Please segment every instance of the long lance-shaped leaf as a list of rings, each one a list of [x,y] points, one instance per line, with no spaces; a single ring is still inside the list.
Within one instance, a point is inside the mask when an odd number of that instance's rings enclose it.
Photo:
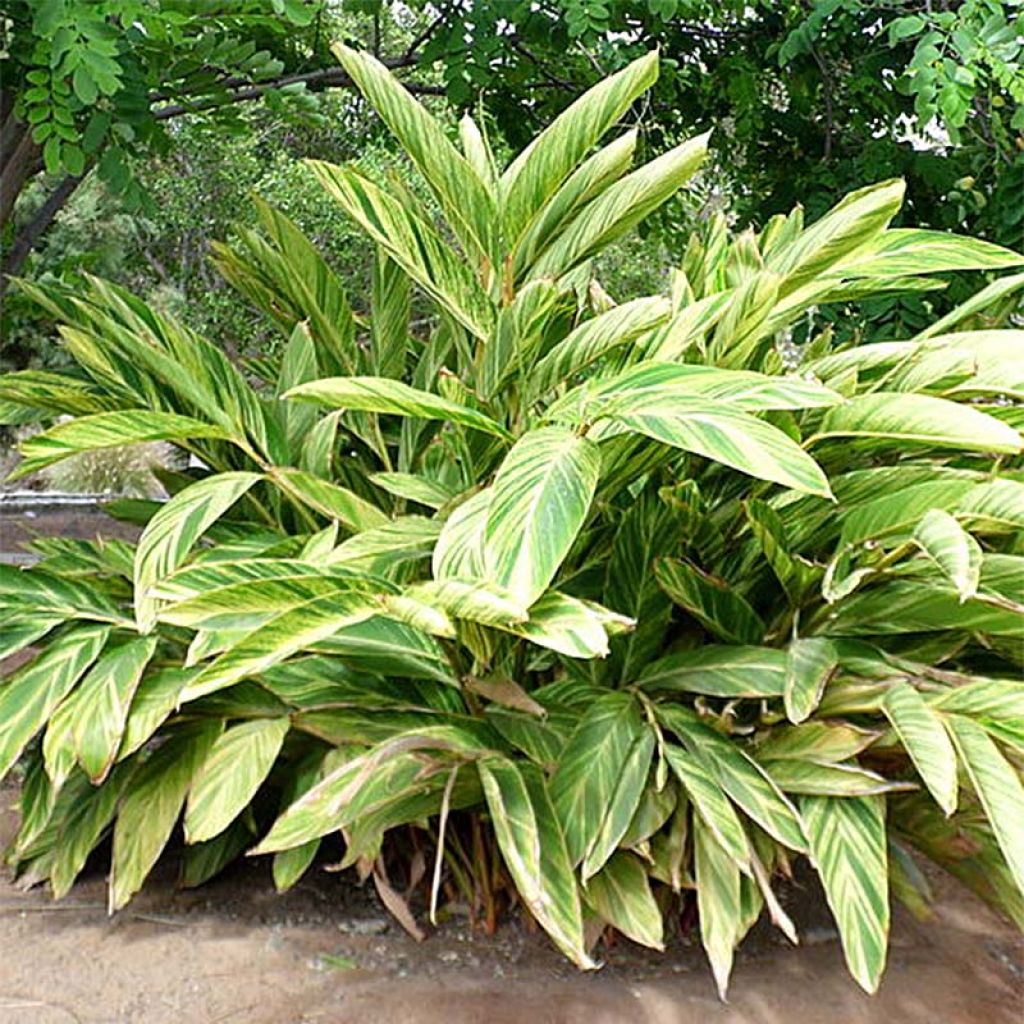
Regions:
[[[864,796],[918,789],[914,783],[891,780],[883,776],[846,763],[821,764],[817,762],[789,758],[780,760],[764,760],[762,765],[778,787],[789,794],[836,796]]]
[[[758,763],[736,745],[700,721],[694,713],[678,705],[658,704],[657,715],[683,742],[691,754],[704,762],[732,801],[778,841],[795,850],[806,851],[807,843],[798,813]]]
[[[153,410],[124,410],[79,417],[24,440],[19,446],[23,459],[8,479],[14,479],[27,475],[79,452],[162,440],[183,441],[195,438],[229,438],[228,434],[220,427],[184,416]]]
[[[594,362],[616,348],[630,342],[665,322],[671,313],[671,305],[667,299],[660,297],[649,297],[622,304],[580,325],[546,354],[530,373],[529,386],[537,394],[543,394],[556,385],[570,379]]]
[[[809,717],[819,703],[826,685],[839,664],[838,654],[834,644],[826,638],[808,637],[794,639],[787,648],[784,700],[787,716],[793,723],[800,723]]]
[[[658,70],[658,56],[649,52],[618,73],[607,78],[582,96],[548,126],[537,139],[512,162],[502,176],[500,184],[504,199],[503,208],[506,233],[516,247],[516,241],[529,223],[541,210],[600,137],[615,124],[636,98],[656,81]]]
[[[6,618],[3,635],[0,639],[0,662],[29,647],[62,622],[62,618],[30,615],[19,615],[15,617],[5,612]]]
[[[450,141],[440,125],[382,64],[368,54],[354,50],[339,42],[332,47],[334,53],[361,92],[374,107],[428,182],[454,231],[469,252],[493,258],[492,238],[495,210],[493,198],[472,165]]]
[[[888,861],[885,822],[885,798],[880,796],[834,798],[807,796],[800,800],[801,811],[811,842],[811,854],[823,884],[827,900],[838,927],[847,965],[855,980],[869,993],[876,991],[885,965],[890,917],[888,894]]]
[[[508,432],[499,424],[482,413],[429,392],[419,390],[398,381],[380,377],[336,377],[306,383],[289,391],[285,397],[312,400],[331,407],[403,416],[445,420],[464,425],[500,437],[509,437]]]
[[[647,870],[637,856],[620,851],[612,857],[600,872],[590,879],[587,889],[587,901],[603,919],[627,937],[640,944],[663,951],[663,924],[662,913],[651,891]]]
[[[558,238],[537,261],[531,272],[532,277],[560,276],[571,270],[604,246],[631,229],[670,198],[691,178],[705,157],[709,132],[683,143],[611,185],[579,212]]]
[[[717,366],[741,369],[756,363],[761,341],[769,331],[768,319],[776,305],[780,281],[779,276],[763,269],[736,288],[723,316],[716,325],[713,338],[708,348],[708,361]]]
[[[121,624],[126,623],[125,617],[110,600],[93,585],[33,568],[25,569],[0,563],[0,607],[5,617],[15,615],[19,620],[26,615],[58,616],[64,619],[88,619]]]
[[[504,626],[518,622],[525,622],[530,615],[530,611],[509,592],[495,584],[474,580],[441,579],[414,585],[405,591],[408,596],[432,605],[454,617],[493,626]]]
[[[91,852],[100,841],[114,817],[123,788],[131,773],[131,767],[122,765],[103,785],[89,787],[62,818],[56,837],[54,860],[50,872],[50,881],[54,898],[59,900],[65,896],[84,867]]]
[[[1024,256],[992,243],[943,231],[900,228],[886,230],[831,269],[827,275],[846,277],[894,277],[905,274],[920,275],[953,271],[1006,269],[1024,264]]]
[[[995,418],[968,406],[927,395],[879,392],[858,396],[826,413],[816,438],[850,437],[894,441],[973,451],[1015,454],[1024,449],[1024,440],[1016,430]]]
[[[397,379],[403,376],[406,364],[406,352],[409,341],[409,323],[411,307],[411,282],[399,265],[378,246],[374,267],[372,287],[372,306],[371,325],[373,338],[372,359],[375,373],[382,377]]]
[[[109,627],[94,625],[80,627],[48,646],[46,651],[7,680],[0,692],[0,721],[4,724],[0,734],[0,781],[4,778],[31,739],[42,727],[103,648],[109,634]]]
[[[631,694],[612,692],[593,703],[580,720],[561,756],[550,784],[552,802],[565,835],[566,847],[574,865],[579,864],[589,853],[598,839],[605,818],[633,746],[645,728],[639,708]],[[633,814],[631,810],[624,825]]]
[[[204,723],[165,742],[141,766],[130,782],[115,824],[108,908],[113,912],[124,906],[139,889],[165,846],[178,819],[191,781],[220,731],[220,721]]]
[[[957,765],[955,752],[940,715],[929,706],[919,692],[907,683],[897,681],[891,684],[882,703],[882,708],[928,789],[948,817],[957,809]]]
[[[552,650],[571,658],[593,659],[607,656],[609,649],[606,622],[610,626],[614,623],[628,629],[632,621],[601,610],[578,599],[555,591],[549,591],[530,607],[528,620],[500,627],[538,645]]]
[[[235,646],[224,653],[187,686],[178,700],[183,703],[224,688],[248,676],[256,675],[300,651],[328,638],[343,628],[368,618],[377,610],[376,602],[364,595],[340,593],[321,596],[281,613],[247,635]]]
[[[353,171],[318,161],[309,161],[309,165],[328,192],[354,221],[448,313],[477,338],[487,339],[493,323],[494,311],[490,301],[472,273],[431,227],[393,197]]]
[[[75,694],[72,733],[75,754],[94,784],[103,781],[113,764],[122,740],[130,706],[143,673],[156,648],[156,639],[145,638],[129,642],[102,657],[87,675]]]
[[[600,827],[581,865],[581,876],[585,883],[601,870],[623,840],[633,823],[644,792],[649,773],[656,740],[653,730],[645,729],[634,741],[626,758]]]
[[[611,418],[628,429],[658,441],[705,457],[757,478],[771,481],[796,490],[831,498],[828,482],[820,467],[801,447],[778,428],[743,412],[734,412],[706,400],[681,397],[656,397],[641,394],[627,404],[623,397],[617,400]]]
[[[195,541],[229,508],[260,479],[260,474],[249,472],[233,472],[219,474],[197,482],[174,496],[153,516],[139,540],[135,558],[134,576],[136,619],[141,632],[149,632],[155,623],[157,603],[149,594],[150,587],[181,565]]]
[[[484,399],[490,401],[496,396],[507,379],[516,375],[526,381],[529,368],[533,365],[547,327],[560,308],[559,303],[563,295],[551,279],[543,278],[529,282],[518,291],[511,303],[501,308],[493,336],[485,346],[476,381],[478,391]]]
[[[931,323],[914,337],[913,341],[919,341],[942,334],[959,324],[975,313],[988,309],[1000,299],[1024,287],[1024,273],[1000,277],[992,282],[940,319]]]
[[[389,519],[381,510],[352,491],[305,471],[288,467],[272,467],[267,477],[295,500],[332,519],[336,519],[349,529],[357,531],[366,530],[385,525]]]
[[[437,480],[418,474],[394,472],[380,472],[369,476],[370,481],[388,493],[400,498],[418,503],[434,509],[439,509],[453,500],[456,495]]]
[[[735,861],[719,844],[715,834],[701,816],[694,820],[694,864],[701,937],[702,943],[711,965],[720,999],[725,1000],[732,967],[734,950],[745,930],[741,900],[741,875]]]
[[[979,584],[983,554],[979,543],[963,529],[954,517],[941,509],[933,508],[925,515],[914,532],[914,539],[930,559],[940,568],[953,584],[963,601],[975,596]]]
[[[579,407],[582,401],[589,412],[592,403],[599,412],[614,412],[634,406],[641,412],[643,402],[682,398],[728,403],[730,408],[745,412],[826,407],[840,404],[844,399],[838,393],[817,383],[794,377],[780,377],[742,370],[735,370],[692,364],[679,364],[657,360],[644,360],[613,376],[570,392],[548,409],[547,416],[558,416],[562,411]]]
[[[767,260],[768,268],[786,277],[779,291],[781,295],[790,293],[831,268],[846,256],[863,246],[883,230],[901,206],[905,189],[904,181],[894,180],[870,186],[849,194],[826,215],[797,235],[793,241],[774,250]]]
[[[547,589],[586,519],[600,472],[600,456],[596,444],[565,428],[551,427],[528,432],[513,447],[500,468],[494,481],[484,536],[485,561],[491,577],[529,606]]]
[[[717,780],[703,762],[678,746],[669,743],[665,745],[665,758],[691,800],[697,813],[731,860],[745,872],[751,872],[749,842],[740,820]]]
[[[202,842],[220,834],[248,805],[273,766],[290,725],[289,718],[259,719],[232,727],[218,737],[193,782],[189,793],[184,822],[186,843]]]
[[[786,676],[786,657],[784,652],[772,648],[734,644],[721,645],[707,644],[693,650],[678,652],[650,662],[639,675],[636,684],[649,694],[681,694],[694,693],[727,699],[746,698],[777,698],[783,695]]]
[[[541,771],[531,763],[517,763],[501,756],[489,756],[478,761],[479,772],[497,840],[506,864],[521,897],[539,923],[562,951],[581,968],[591,969],[596,966],[587,954],[584,943],[582,912],[576,881],[562,830],[553,808]]]
[[[537,257],[558,235],[575,214],[609,185],[623,176],[631,166],[637,141],[637,131],[630,130],[591,156],[574,171],[533,220],[515,247],[513,254],[513,276],[516,281],[526,274]]]
[[[1024,788],[1019,775],[980,725],[960,715],[950,715],[946,720],[964,768],[981,802],[1000,848],[1019,890],[1024,894]]]
[[[486,574],[483,545],[484,531],[488,516],[492,492],[489,488],[480,491],[458,506],[445,523],[437,540],[432,556],[432,573],[437,580],[454,578],[473,579],[483,579]]]
[[[676,559],[660,558],[655,561],[654,571],[659,584],[670,598],[695,618],[715,637],[732,644],[756,644],[763,639],[767,627],[743,597],[725,583],[706,574],[688,563]]]

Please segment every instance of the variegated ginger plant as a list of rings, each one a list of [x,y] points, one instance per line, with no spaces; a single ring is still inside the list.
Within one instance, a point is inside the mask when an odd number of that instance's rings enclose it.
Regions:
[[[657,57],[646,56],[583,96],[503,170],[473,120],[463,120],[458,143],[371,58],[339,46],[339,59],[430,185],[442,223],[401,187],[316,161],[310,167],[377,251],[369,319],[358,317],[317,249],[279,212],[261,205],[263,228],[216,252],[222,273],[280,326],[288,339],[280,362],[256,384],[207,341],[112,285],[93,280],[84,290],[25,288],[57,317],[75,372],[9,374],[0,385],[3,411],[74,417],[24,442],[22,473],[101,446],[168,440],[197,458],[204,469],[164,475],[168,502],[119,501],[110,510],[144,525],[138,544],[38,540],[32,569],[0,568],[5,654],[35,644],[39,653],[0,687],[0,774],[26,756],[21,830],[8,855],[19,870],[65,894],[93,848],[113,830],[112,910],[136,893],[183,813],[186,882],[201,882],[246,848],[271,855],[278,886],[294,884],[330,833],[344,837],[345,860],[386,883],[413,827],[426,831],[437,859],[429,895],[462,890],[494,917],[494,844],[516,896],[572,961],[593,967],[593,922],[660,950],[671,905],[695,888],[703,943],[724,994],[734,949],[763,910],[795,938],[771,881],[803,854],[818,868],[854,978],[873,991],[885,966],[890,891],[916,905],[922,896],[911,847],[944,866],[1024,924],[1024,657],[1024,483],[1021,470],[1024,331],[970,328],[977,313],[1024,285],[1024,273],[999,278],[917,338],[840,349],[827,332],[809,339],[794,370],[781,343],[811,307],[942,285],[931,274],[1018,268],[1024,258],[977,240],[889,226],[903,199],[900,181],[863,188],[807,227],[799,211],[733,237],[719,217],[689,246],[668,293],[615,303],[592,277],[591,259],[679,191],[701,162],[704,136],[632,170],[634,131],[594,150],[656,76]],[[434,310],[427,330],[409,320],[413,292]]]

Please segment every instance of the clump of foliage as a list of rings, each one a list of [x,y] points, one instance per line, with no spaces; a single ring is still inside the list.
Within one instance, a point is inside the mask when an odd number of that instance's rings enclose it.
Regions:
[[[87,449],[162,439],[199,458],[205,470],[161,476],[173,495],[166,503],[118,502],[111,511],[146,524],[138,545],[37,542],[43,560],[27,571],[0,566],[0,599],[8,621],[3,653],[35,643],[40,652],[0,688],[0,774],[27,752],[21,829],[7,856],[25,876],[66,894],[92,849],[112,830],[111,909],[136,893],[183,815],[186,883],[200,883],[245,849],[272,855],[276,884],[293,885],[329,834],[344,837],[344,865],[373,878],[391,907],[401,906],[392,881],[430,852],[429,903],[466,896],[486,922],[518,902],[577,965],[590,968],[604,926],[659,950],[680,899],[695,891],[703,943],[723,993],[736,946],[763,911],[796,939],[771,883],[805,855],[820,875],[854,978],[873,991],[885,966],[890,892],[919,907],[927,892],[909,851],[924,853],[1024,925],[1023,630],[1022,332],[970,329],[972,316],[1022,284],[1023,274],[1002,277],[915,337],[841,349],[825,331],[800,347],[780,341],[811,307],[936,287],[938,272],[1016,268],[1024,258],[979,240],[888,226],[903,201],[899,180],[858,190],[809,226],[799,210],[733,236],[719,217],[688,247],[668,293],[613,303],[590,273],[591,260],[681,189],[705,155],[702,136],[631,170],[635,133],[594,148],[658,74],[650,54],[588,92],[502,170],[472,119],[461,122],[458,146],[374,59],[340,47],[339,59],[428,182],[443,224],[406,188],[323,162],[311,168],[376,251],[370,317],[356,317],[333,271],[290,219],[264,205],[261,229],[218,251],[219,267],[288,337],[278,367],[256,388],[218,349],[175,319],[96,279],[82,292],[29,287],[59,320],[76,371],[10,373],[0,386],[4,409],[37,408],[75,417],[23,443],[24,473]],[[432,305],[427,324],[410,318],[414,291]]]

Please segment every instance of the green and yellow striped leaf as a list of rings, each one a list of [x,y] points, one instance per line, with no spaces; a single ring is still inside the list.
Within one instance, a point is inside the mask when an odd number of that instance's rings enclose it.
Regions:
[[[151,587],[181,565],[195,541],[261,478],[260,474],[249,472],[231,472],[214,475],[198,482],[177,493],[150,520],[138,542],[134,570],[135,604],[136,618],[140,632],[148,633],[156,622],[157,601],[150,594]]]
[[[495,216],[495,205],[492,196],[474,167],[450,141],[440,125],[379,61],[369,54],[352,49],[337,41],[332,47],[333,52],[361,92],[373,106],[427,181],[457,236],[470,254],[493,258],[493,231]]]
[[[1024,790],[1019,773],[1002,754],[996,744],[977,723],[960,715],[950,715],[946,720],[962,764],[980,800],[999,846],[1019,890],[1024,894]]]
[[[715,834],[702,816],[694,818],[694,865],[701,936],[702,944],[710,962],[720,999],[725,1000],[733,962],[734,949],[746,931],[741,898],[741,875],[735,859],[720,846]]]
[[[762,640],[766,631],[764,623],[742,596],[724,582],[708,575],[689,563],[676,559],[660,558],[655,561],[654,571],[659,584],[672,600],[690,614],[715,637],[730,644],[753,645]]]
[[[972,451],[1016,454],[1024,448],[1024,440],[1016,430],[991,416],[974,408],[933,396],[892,392],[876,392],[856,397],[826,413],[815,439],[846,437],[915,444]]]
[[[115,824],[108,909],[113,912],[123,907],[139,889],[168,841],[182,809],[190,784],[221,730],[221,721],[209,721],[200,724],[169,739],[142,762],[128,784]]]
[[[220,834],[248,805],[273,766],[290,725],[289,718],[267,718],[241,723],[223,732],[215,741],[191,785],[185,813],[184,826],[186,842],[191,844],[206,841]]]
[[[658,396],[642,392],[628,400],[622,395],[607,416],[628,429],[660,442],[724,464],[753,477],[771,481],[795,490],[831,498],[829,483],[820,467],[802,448],[779,429],[751,415],[733,411],[707,400],[678,396]]]
[[[337,377],[308,382],[286,392],[286,398],[310,400],[336,408],[430,419],[439,419],[461,424],[500,437],[509,437],[504,428],[486,415],[468,407],[389,378],[365,377]]]
[[[499,847],[520,896],[538,922],[567,957],[583,969],[592,969],[596,966],[587,954],[584,942],[582,912],[578,889],[565,839],[541,770],[529,762],[517,763],[496,754],[477,761],[481,780]]]
[[[664,947],[662,913],[651,891],[647,871],[640,859],[631,853],[617,852],[587,884],[586,900],[602,919],[634,942],[662,951]]]
[[[72,698],[74,705],[72,733],[75,753],[79,762],[95,785],[105,779],[116,757],[121,744],[130,707],[143,673],[156,649],[156,639],[146,638],[128,642],[101,657],[86,676]]]
[[[605,820],[615,807],[613,799],[634,745],[645,729],[638,705],[632,696],[623,692],[611,692],[596,700],[580,719],[561,755],[550,785],[551,799],[565,836],[566,848],[573,864],[578,865],[586,858],[598,840]],[[621,823],[624,834],[641,794],[647,769],[633,794],[634,802]]]
[[[727,699],[746,698],[777,698],[782,696],[786,679],[786,654],[773,648],[733,644],[706,644],[693,650],[681,651],[650,662],[638,676],[637,685],[650,694],[681,694],[694,693]]]
[[[19,444],[22,460],[8,478],[13,480],[27,475],[77,453],[99,449],[158,441],[187,441],[193,439],[227,439],[230,435],[220,427],[177,414],[148,409],[103,412],[79,417],[32,436]]]
[[[433,227],[399,201],[353,170],[318,161],[307,162],[326,190],[373,241],[383,249],[442,308],[477,338],[487,339],[493,325],[494,311],[489,299],[467,265],[438,235]]]
[[[829,639],[817,637],[795,638],[789,645],[786,652],[785,683],[783,696],[787,716],[792,723],[798,724],[808,718],[820,702],[826,685],[839,664],[838,651]]]
[[[0,781],[5,777],[31,739],[45,724],[82,675],[99,655],[109,635],[109,628],[101,625],[79,626],[50,645],[42,654],[8,678],[0,691],[0,722],[4,722],[0,734]]]
[[[983,555],[980,545],[958,522],[953,516],[941,509],[936,508],[928,511],[914,531],[914,539],[918,545],[949,579],[956,589],[962,601],[976,595],[980,578]]]
[[[945,814],[950,815],[957,809],[957,766],[956,755],[941,716],[929,706],[919,692],[907,683],[898,681],[891,684],[882,703],[882,708],[922,779]]]
[[[865,991],[873,994],[877,989],[886,961],[890,916],[888,892],[888,859],[885,820],[885,798],[880,796],[854,797],[805,796],[800,800],[800,807],[811,845],[811,855],[824,887],[827,901],[838,926],[847,965],[852,975]]]
[[[587,516],[600,471],[600,456],[596,444],[563,427],[547,427],[526,433],[513,447],[499,469],[493,485],[484,534],[484,556],[489,575],[529,607],[543,593],[553,579]]]

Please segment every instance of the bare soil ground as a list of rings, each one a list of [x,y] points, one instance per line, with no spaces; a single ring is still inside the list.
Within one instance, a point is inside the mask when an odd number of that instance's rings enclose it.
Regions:
[[[739,953],[728,1006],[719,1002],[699,944],[677,939],[663,956],[624,942],[606,953],[603,971],[579,974],[540,935],[512,922],[491,939],[471,932],[464,922],[451,922],[419,944],[394,925],[372,895],[345,877],[314,869],[290,894],[275,894],[266,862],[244,862],[196,891],[176,888],[177,866],[171,853],[127,911],[108,918],[102,857],[65,900],[56,904],[44,890],[19,891],[7,872],[0,873],[0,1024],[514,1024],[1022,1024],[1024,1020],[1024,942],[1019,934],[951,880],[935,878],[939,899],[934,920],[925,925],[896,910],[887,976],[877,997],[864,996],[845,971],[836,933],[817,890],[794,888],[783,895],[803,937],[797,949],[761,924]],[[136,531],[93,512],[78,510],[31,517],[0,516],[0,550],[10,552],[31,535],[132,537]],[[14,791],[0,790],[0,846],[5,845],[15,829]]]
[[[450,923],[419,944],[393,924],[371,895],[345,877],[315,870],[288,895],[274,893],[266,863],[246,862],[198,890],[176,889],[176,863],[172,853],[126,912],[107,917],[102,858],[64,901],[56,904],[44,890],[21,892],[6,873],[0,879],[0,1020],[6,1024],[456,1024],[952,1024],[1019,1024],[1024,1018],[1024,946],[1018,933],[954,883],[940,881],[936,920],[924,925],[897,911],[888,972],[879,995],[870,999],[847,976],[837,938],[816,892],[793,890],[786,895],[805,941],[795,949],[761,926],[739,955],[728,1006],[718,1001],[702,954],[696,945],[677,940],[664,956],[624,943],[607,952],[604,970],[584,976],[566,964],[541,936],[509,923],[493,939],[471,933],[463,921]],[[14,829],[13,790],[4,791],[0,841],[7,842]]]

